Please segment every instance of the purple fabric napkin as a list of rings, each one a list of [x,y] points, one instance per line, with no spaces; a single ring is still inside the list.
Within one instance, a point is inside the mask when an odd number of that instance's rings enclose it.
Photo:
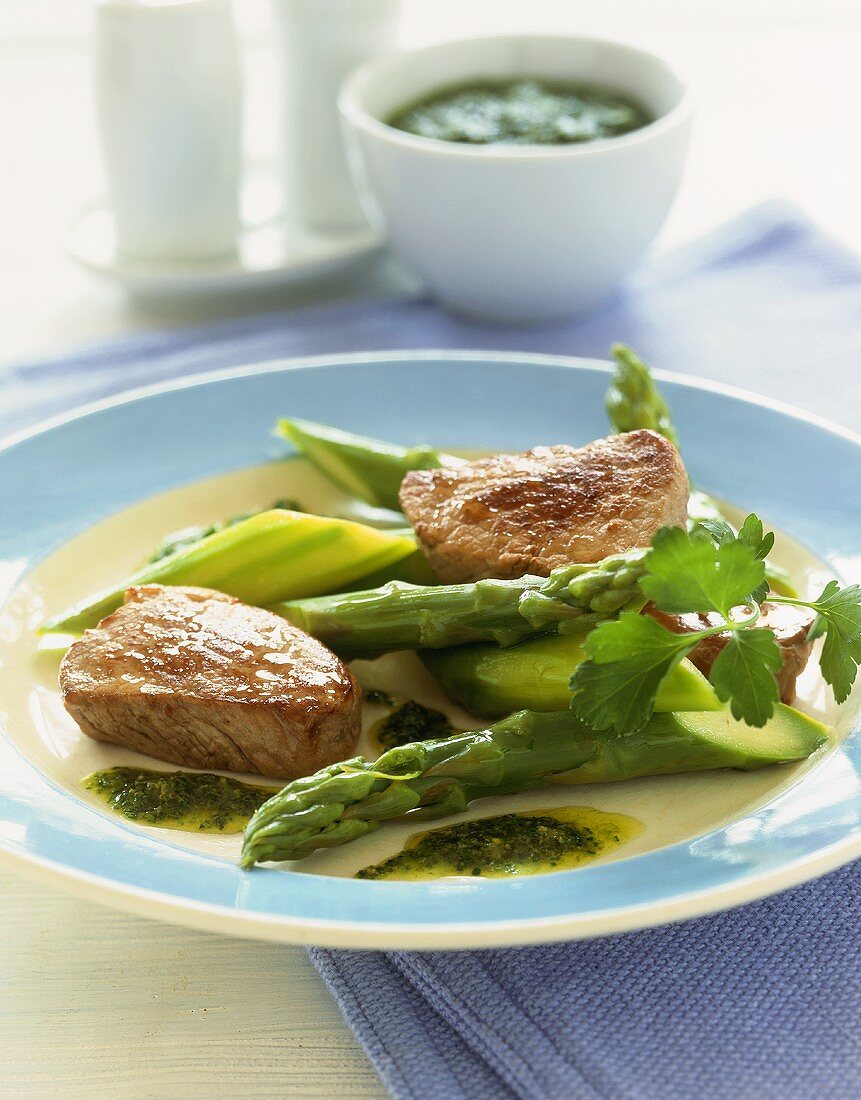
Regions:
[[[732,912],[664,928],[560,946],[476,952],[311,952],[316,964],[393,1096],[406,1100],[562,1100],[819,1100],[856,1100],[861,1094],[861,868],[854,864],[810,885]],[[57,359],[13,367],[0,374],[0,434],[76,404],[139,384],[277,357],[374,349],[449,347],[525,350],[605,357],[612,341],[628,341],[653,365],[738,385],[814,411],[856,429],[861,425],[861,265],[784,204],[768,204],[644,269],[603,310],[586,320],[539,330],[488,328],[450,318],[426,300],[375,300],[220,323],[203,328],[139,335]]]

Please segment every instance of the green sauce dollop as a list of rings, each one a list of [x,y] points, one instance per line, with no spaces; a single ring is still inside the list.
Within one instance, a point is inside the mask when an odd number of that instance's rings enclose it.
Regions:
[[[381,750],[385,750],[395,747],[421,741],[452,736],[457,732],[444,713],[409,699],[390,714],[372,726],[372,733]],[[366,701],[379,701],[371,700],[366,694]],[[393,706],[394,702],[389,695],[389,700]]]
[[[456,89],[443,90],[428,99],[400,111],[389,119],[389,125],[411,134],[443,141],[472,144],[557,145],[588,142],[625,134],[647,125],[654,120],[644,106],[629,96],[591,84],[560,84],[534,80],[519,80],[502,83],[483,82]]]
[[[363,868],[355,877],[365,879],[421,880],[453,876],[492,877],[542,873],[572,868],[593,860],[639,835],[643,830],[642,823],[626,815],[612,814],[586,807],[566,807],[507,814],[462,822],[417,834],[410,839],[402,852],[380,863]]]
[[[130,767],[116,767],[96,772],[82,780],[82,786],[102,799],[112,809],[128,819],[150,825],[187,831],[232,833],[241,831],[257,808],[276,793],[277,788],[252,785],[230,778],[210,773],[162,772]]]

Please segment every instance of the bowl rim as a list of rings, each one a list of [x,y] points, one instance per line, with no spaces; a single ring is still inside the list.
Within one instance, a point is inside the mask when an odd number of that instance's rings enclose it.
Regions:
[[[338,107],[343,120],[364,134],[420,154],[471,158],[495,161],[532,161],[538,159],[573,159],[598,156],[645,144],[686,123],[692,114],[692,99],[689,85],[677,68],[661,55],[625,40],[599,36],[574,34],[507,33],[453,38],[423,46],[384,53],[359,66],[342,83],[338,98]],[[502,143],[482,145],[455,142],[406,133],[374,116],[362,103],[362,95],[382,71],[418,55],[437,54],[444,56],[447,48],[488,43],[517,43],[521,42],[584,44],[638,56],[676,81],[680,92],[678,103],[668,111],[646,125],[628,133],[581,143],[515,146]]]

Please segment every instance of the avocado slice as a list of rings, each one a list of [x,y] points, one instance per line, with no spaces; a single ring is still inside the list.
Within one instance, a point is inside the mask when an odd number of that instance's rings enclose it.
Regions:
[[[447,695],[472,713],[482,716],[499,716],[521,709],[543,712],[568,710],[570,699],[569,683],[574,670],[587,657],[582,645],[584,632],[576,635],[546,635],[508,648],[482,643],[437,650],[424,650],[420,655],[426,667],[436,676]],[[722,706],[709,682],[689,661],[684,660],[668,675],[661,686],[656,703],[656,712],[721,710]]]
[[[595,751],[587,762],[576,768],[552,777],[553,781],[574,784],[609,782],[659,774],[669,774],[723,768],[753,770],[770,765],[805,759],[828,741],[829,731],[823,724],[788,705],[778,704],[771,719],[759,729],[734,719],[728,710],[655,714],[641,732],[621,736],[596,736]]]

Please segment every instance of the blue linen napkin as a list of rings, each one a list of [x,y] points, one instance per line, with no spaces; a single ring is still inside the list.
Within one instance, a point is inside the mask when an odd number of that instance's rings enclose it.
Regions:
[[[734,1100],[756,1096],[758,1100],[856,1100],[861,1094],[861,865],[853,865],[797,890],[731,912],[663,928],[552,947],[448,953],[311,951],[316,964],[393,1096],[406,1100],[558,1100]],[[146,382],[275,357],[387,348],[468,347],[604,356],[610,343],[623,339],[655,365],[726,382],[805,407],[856,429],[861,425],[861,265],[784,204],[768,204],[642,270],[610,304],[587,320],[539,330],[489,328],[448,317],[427,300],[374,300],[225,322],[201,328],[134,336],[57,359],[10,368],[1,374],[0,435],[86,400]]]

